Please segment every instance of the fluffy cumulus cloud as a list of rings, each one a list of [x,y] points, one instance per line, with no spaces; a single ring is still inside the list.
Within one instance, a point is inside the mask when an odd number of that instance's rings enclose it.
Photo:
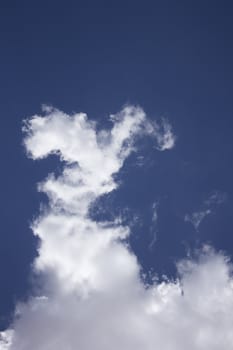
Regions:
[[[110,192],[117,187],[114,176],[121,168],[125,159],[135,148],[135,139],[147,134],[154,138],[161,150],[171,148],[170,136],[172,132],[170,127],[162,131],[149,122],[141,108],[129,106],[111,118],[113,125],[112,129],[99,131],[95,124],[89,120],[85,114],[77,114],[69,116],[55,109],[47,109],[45,116],[35,116],[25,123],[25,145],[29,156],[34,159],[44,158],[55,152],[65,164],[63,172],[58,176],[50,175],[38,188],[49,196],[49,206],[33,224],[33,233],[40,238],[41,242],[34,265],[35,273],[43,276],[41,289],[25,303],[17,306],[15,318],[10,329],[1,333],[0,350],[92,350],[150,350],[154,349],[175,350],[228,350],[233,348],[233,335],[232,331],[233,319],[233,281],[231,277],[231,265],[225,256],[206,247],[192,258],[188,258],[178,264],[179,279],[173,281],[155,282],[149,286],[142,282],[140,267],[136,257],[127,245],[125,239],[130,233],[129,228],[116,219],[112,222],[94,222],[89,215],[89,207],[100,196]]]

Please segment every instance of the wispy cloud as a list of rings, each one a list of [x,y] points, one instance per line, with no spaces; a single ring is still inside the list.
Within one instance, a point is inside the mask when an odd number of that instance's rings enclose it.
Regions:
[[[198,230],[200,225],[204,219],[206,217],[211,214],[211,210],[210,209],[206,209],[206,210],[194,212],[191,214],[186,214],[184,219],[185,219],[186,222],[190,222],[194,227],[197,231]]]
[[[172,130],[172,127],[168,120],[164,118],[163,117],[161,126],[158,127],[158,130],[162,130],[163,131],[159,133],[158,142],[158,149],[162,151],[172,149],[175,145],[176,138]]]
[[[199,228],[204,219],[208,216],[213,213],[217,206],[225,202],[227,197],[225,193],[218,191],[214,191],[209,194],[209,195],[204,201],[198,210],[192,213],[188,214],[185,215],[184,219],[186,222],[190,222],[194,227],[197,232]]]
[[[151,240],[149,245],[149,249],[152,249],[155,243],[156,243],[158,230],[157,228],[158,214],[158,207],[159,203],[160,202],[156,201],[152,204],[151,211],[152,211],[151,220],[151,224],[150,228]]]
[[[227,200],[227,194],[223,192],[215,190],[216,191],[211,192],[209,196],[207,198],[204,203],[207,206],[217,206],[223,203]]]
[[[55,152],[65,164],[63,173],[57,177],[51,175],[39,186],[39,190],[45,192],[49,198],[49,206],[32,225],[34,233],[40,238],[41,242],[34,265],[34,271],[43,275],[43,284],[37,295],[30,298],[27,303],[19,304],[16,311],[17,316],[9,330],[1,334],[0,350],[75,350],[110,350],[151,350],[157,348],[179,350],[223,349],[228,350],[233,347],[232,329],[233,319],[233,281],[231,275],[231,265],[225,256],[206,247],[200,251],[195,259],[187,259],[177,264],[180,278],[176,281],[166,281],[146,287],[140,279],[141,268],[136,257],[123,241],[130,233],[129,228],[116,221],[110,222],[96,222],[90,218],[89,207],[99,196],[110,192],[117,187],[113,175],[120,170],[126,157],[135,149],[135,139],[145,134],[147,119],[142,109],[129,106],[112,118],[113,126],[111,130],[97,131],[95,123],[89,121],[85,114],[68,115],[55,109],[48,108],[45,116],[35,116],[25,123],[25,145],[29,156],[34,159],[44,158]],[[153,221],[158,220],[154,214]]]

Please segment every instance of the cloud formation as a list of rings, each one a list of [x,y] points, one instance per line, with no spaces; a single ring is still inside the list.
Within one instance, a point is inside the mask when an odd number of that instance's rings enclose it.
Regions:
[[[49,198],[49,206],[33,224],[33,231],[41,240],[37,258],[34,264],[35,273],[43,275],[43,284],[37,294],[26,303],[18,305],[15,319],[10,329],[1,334],[0,350],[92,350],[142,350],[162,349],[167,350],[216,350],[233,348],[232,326],[233,322],[233,281],[231,277],[231,265],[224,255],[205,247],[195,257],[186,259],[178,264],[179,278],[175,281],[155,282],[148,287],[140,280],[141,269],[136,257],[124,241],[130,233],[129,228],[116,219],[112,222],[94,222],[89,215],[89,206],[102,195],[109,193],[118,186],[113,177],[121,168],[125,159],[135,148],[135,142],[138,137],[148,135],[154,137],[162,150],[166,148],[166,136],[163,142],[163,134],[149,122],[143,110],[137,107],[128,106],[112,118],[113,126],[111,130],[98,131],[94,122],[89,121],[85,114],[77,114],[69,116],[55,109],[47,109],[45,117],[35,116],[25,123],[25,145],[29,156],[34,159],[44,158],[55,152],[65,164],[63,172],[60,176],[51,175],[39,186],[39,190],[45,192]]]
[[[158,124],[156,128],[157,130],[157,137],[158,147],[157,145],[158,150],[162,151],[171,149],[173,148],[175,144],[176,138],[173,132],[172,133],[172,128],[170,124],[167,119],[163,118],[162,121],[162,123],[159,127]],[[161,131],[162,129],[162,133]]]
[[[157,238],[158,228],[157,230],[158,213],[158,209],[159,201],[155,201],[152,205],[151,211],[152,210],[151,224],[150,228],[151,240],[149,245],[149,249],[152,249],[156,242]]]
[[[186,222],[190,222],[194,227],[197,232],[198,230],[200,225],[204,219],[206,217],[211,214],[211,210],[209,209],[205,209],[205,210],[194,212],[191,214],[186,214],[184,219]]]
[[[226,201],[227,197],[225,193],[218,191],[214,191],[210,193],[210,194],[207,198],[202,205],[200,209],[190,214],[186,214],[184,218],[185,221],[191,223],[197,232],[198,232],[200,226],[204,219],[215,211],[219,205],[223,204]]]

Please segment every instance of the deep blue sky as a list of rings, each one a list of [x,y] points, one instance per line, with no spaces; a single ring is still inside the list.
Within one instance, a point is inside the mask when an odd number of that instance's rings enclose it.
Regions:
[[[232,162],[233,142],[232,138],[233,120],[233,6],[231,1],[114,1],[0,1],[0,32],[1,54],[0,58],[1,114],[1,214],[0,259],[1,286],[0,291],[0,328],[7,324],[16,300],[25,297],[29,291],[29,279],[30,265],[36,253],[36,241],[29,228],[30,221],[38,214],[39,202],[45,198],[36,193],[36,183],[59,166],[55,157],[38,163],[27,159],[22,144],[21,124],[23,118],[39,112],[42,103],[51,104],[67,112],[84,111],[92,118],[104,122],[109,113],[115,113],[126,103],[140,104],[152,119],[164,116],[170,120],[177,136],[177,146],[171,151],[160,153],[145,146],[140,152],[148,159],[144,167],[136,167],[134,155],[128,160],[121,176],[124,182],[118,193],[111,198],[112,208],[129,208],[140,217],[140,224],[135,226],[132,245],[146,271],[152,268],[159,273],[174,275],[174,260],[184,257],[187,247],[195,247],[201,242],[210,242],[218,249],[223,249],[233,256],[233,215],[232,188],[233,169]],[[185,214],[201,210],[205,207],[204,203],[216,191],[225,195],[224,203],[212,206],[212,214],[205,218],[196,232],[190,223],[184,221]],[[154,201],[158,201],[157,242],[149,249],[151,238],[151,207]]]

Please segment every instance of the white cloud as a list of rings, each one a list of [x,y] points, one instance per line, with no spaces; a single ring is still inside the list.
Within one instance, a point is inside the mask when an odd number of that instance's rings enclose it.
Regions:
[[[155,201],[152,205],[151,211],[152,209],[151,226],[150,225],[151,240],[149,246],[149,247],[151,250],[156,242],[157,238],[157,230],[158,212],[158,208],[159,202],[157,201]]]
[[[34,233],[40,237],[41,243],[34,267],[36,273],[42,273],[44,282],[40,292],[26,303],[18,305],[15,320],[12,325],[12,334],[8,332],[2,333],[1,350],[92,350],[142,350],[162,349],[167,350],[230,350],[233,346],[232,326],[233,322],[233,281],[231,277],[231,265],[222,253],[217,254],[206,246],[196,259],[188,259],[178,264],[180,280],[174,281],[155,282],[152,286],[145,287],[140,278],[140,268],[137,259],[124,242],[124,238],[130,233],[128,227],[122,225],[116,220],[112,223],[101,223],[92,221],[88,214],[89,205],[99,196],[116,188],[113,176],[121,167],[125,158],[134,148],[134,138],[140,134],[145,134],[146,116],[140,108],[128,107],[113,118],[114,122],[112,131],[97,132],[94,123],[89,122],[84,114],[69,116],[57,110],[48,109],[45,117],[35,116],[27,123],[25,144],[29,155],[34,159],[45,157],[55,152],[66,162],[63,174],[57,177],[51,176],[39,186],[40,190],[46,192],[50,199],[50,207],[33,224]]]
[[[204,204],[207,206],[214,206],[222,204],[226,201],[227,197],[226,193],[220,191],[214,190],[216,191],[212,191],[205,201]]]
[[[12,344],[13,331],[12,330],[8,330],[6,331],[0,332],[0,350],[8,350]]]
[[[225,202],[227,197],[226,194],[220,191],[213,191],[207,198],[201,206],[201,209],[194,212],[190,214],[186,214],[184,218],[185,222],[190,222],[194,227],[196,231],[198,231],[201,224],[205,218],[211,214],[213,214],[214,211],[217,207]]]
[[[184,219],[186,222],[190,222],[194,227],[197,231],[198,230],[200,225],[204,219],[204,218],[210,214],[211,214],[211,210],[210,209],[206,209],[202,211],[198,211],[191,214],[186,214]]]
[[[163,132],[159,134],[158,140],[158,144],[157,148],[162,151],[172,149],[175,145],[176,138],[172,131],[172,128],[170,124],[167,119],[162,119],[162,125],[158,128],[163,130]]]

